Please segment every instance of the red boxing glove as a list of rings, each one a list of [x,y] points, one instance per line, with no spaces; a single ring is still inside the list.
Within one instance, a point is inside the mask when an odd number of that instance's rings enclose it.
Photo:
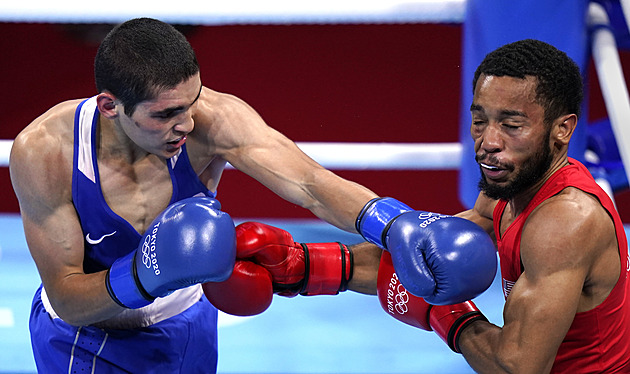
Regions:
[[[464,328],[476,320],[487,320],[472,301],[451,305],[432,305],[408,292],[399,281],[394,269],[389,252],[383,251],[378,272],[377,285],[377,295],[383,309],[389,314],[402,322],[421,329],[435,332],[455,353],[461,353],[459,346],[459,337]]]
[[[305,295],[334,295],[347,289],[347,285],[352,276],[353,261],[351,252],[348,247],[340,243],[312,243],[306,244],[294,242],[291,234],[284,230],[258,222],[246,222],[236,226],[237,250],[237,258],[249,260],[265,268],[271,275],[273,282],[273,290],[280,295],[292,297],[298,294]]]
[[[223,282],[210,282],[202,284],[204,293],[210,302],[217,308],[226,313],[238,316],[252,316],[263,312],[269,307],[272,301],[273,293],[271,276],[268,271],[261,266],[249,261],[237,260],[230,278]]]

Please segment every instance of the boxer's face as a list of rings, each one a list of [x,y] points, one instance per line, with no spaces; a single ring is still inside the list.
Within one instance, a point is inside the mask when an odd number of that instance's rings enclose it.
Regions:
[[[174,156],[185,142],[187,136],[194,128],[193,118],[201,91],[201,83],[199,73],[173,88],[161,91],[155,99],[142,102],[138,104],[132,116],[128,117],[121,106],[118,112],[120,116],[119,121],[124,132],[137,145],[148,152],[166,158]]]
[[[544,108],[535,101],[536,78],[530,77],[524,79],[481,75],[475,88],[471,110],[472,118],[471,133],[475,143],[476,159],[480,166],[482,176],[479,185],[482,191],[492,198],[510,199],[534,186],[542,181],[552,162],[550,143],[550,131],[544,123]]]

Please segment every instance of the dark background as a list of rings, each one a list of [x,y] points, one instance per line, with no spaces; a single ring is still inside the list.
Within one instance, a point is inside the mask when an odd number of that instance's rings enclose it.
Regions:
[[[458,24],[339,24],[333,25],[270,25],[188,26],[182,28],[197,52],[204,84],[212,89],[237,95],[254,107],[269,124],[295,141],[384,142],[458,142],[460,89],[462,84],[460,77],[462,26]],[[0,61],[0,111],[3,121],[0,131],[0,139],[13,139],[24,126],[55,104],[63,100],[93,96],[96,92],[93,81],[93,58],[100,39],[109,29],[110,25],[0,23],[0,48],[3,57]],[[342,176],[367,186],[381,196],[393,196],[415,208],[451,214],[464,209],[457,196],[458,171],[361,171],[335,170]],[[294,218],[313,217],[309,211],[284,201],[244,174],[234,170],[227,170],[218,189],[224,210],[234,217],[281,217]],[[607,116],[591,62],[588,73],[589,120],[593,121]],[[0,188],[6,192],[0,200],[0,212],[18,212],[18,205],[10,183],[8,168],[0,168]],[[623,221],[630,222],[630,195],[624,190],[615,196]],[[621,57],[626,72],[630,71],[630,55],[622,50]]]

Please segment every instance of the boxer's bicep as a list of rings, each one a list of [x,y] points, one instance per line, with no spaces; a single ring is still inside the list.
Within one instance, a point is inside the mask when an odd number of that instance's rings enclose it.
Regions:
[[[542,277],[529,277],[527,273],[523,273],[512,289],[504,310],[504,325],[502,329],[498,353],[498,359],[508,367],[530,368],[534,372],[548,372],[553,364],[557,351],[573,320],[579,298],[580,287],[576,286],[580,275],[573,271],[562,271]]]
[[[553,363],[558,349],[570,327],[577,311],[584,285],[590,265],[590,240],[584,237],[586,221],[579,220],[567,209],[555,210],[551,204],[530,215],[521,238],[521,260],[523,272],[510,291],[504,311],[504,324],[501,344],[502,356],[504,360],[517,359],[519,365],[531,368],[537,372],[547,372]]]

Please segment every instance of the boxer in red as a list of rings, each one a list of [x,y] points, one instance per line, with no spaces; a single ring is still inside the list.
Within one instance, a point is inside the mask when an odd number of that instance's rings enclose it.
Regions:
[[[385,312],[403,322],[422,329],[435,331],[455,352],[461,353],[477,373],[630,373],[630,291],[628,245],[622,222],[611,200],[580,162],[568,157],[569,142],[577,124],[582,98],[582,79],[579,69],[565,54],[549,44],[534,40],[523,40],[502,47],[487,55],[476,71],[473,87],[471,134],[475,142],[476,157],[481,170],[480,193],[474,208],[456,215],[476,223],[488,233],[498,248],[505,299],[503,327],[490,323],[471,301],[447,304],[420,297],[406,286],[422,276],[419,271],[403,278],[395,252],[381,251],[373,244],[363,243],[349,248],[342,246],[347,264],[326,278],[341,286],[334,291],[349,289],[366,293],[376,292]],[[285,264],[294,264],[290,257],[280,255],[271,265],[257,258],[250,260],[269,270],[269,278],[281,283],[279,265],[308,283],[309,266],[289,269]],[[395,226],[386,220],[383,235],[367,235],[367,239],[378,237],[387,245],[391,240],[387,229]],[[461,278],[460,274],[453,272],[439,283],[450,286],[448,280]],[[485,241],[479,236],[479,253],[485,253]],[[260,246],[259,251],[270,251],[268,243]],[[473,246],[457,253],[477,250]]]

